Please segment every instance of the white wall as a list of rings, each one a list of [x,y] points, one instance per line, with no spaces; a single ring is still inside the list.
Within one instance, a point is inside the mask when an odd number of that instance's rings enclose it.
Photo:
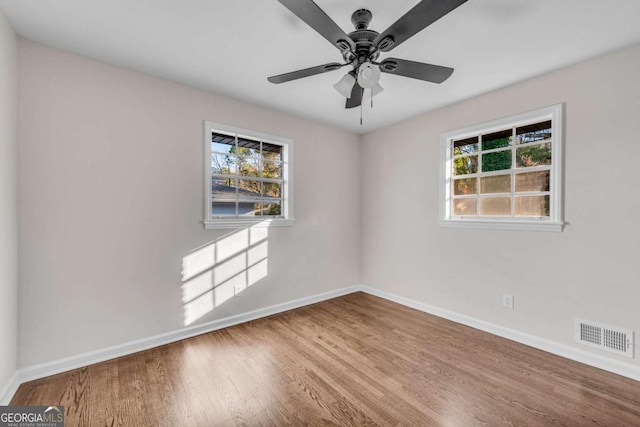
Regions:
[[[640,331],[639,287],[640,209],[638,166],[640,162],[640,46],[636,46],[448,107],[364,136],[362,143],[362,272],[364,284],[421,302],[564,344],[579,347],[573,341],[573,321],[576,316]],[[565,215],[568,225],[563,233],[468,230],[438,228],[439,133],[557,103],[566,103],[566,192]],[[503,291],[515,294],[515,310],[500,306]]]
[[[17,42],[15,33],[0,10],[0,396],[3,388],[16,370],[17,358],[17,290],[17,272],[17,156],[16,115],[17,105]]]
[[[195,323],[199,323],[359,283],[359,137],[353,134],[70,54],[24,40],[19,40],[19,59],[20,229],[20,366],[24,367],[178,329],[184,326],[181,280],[182,260],[190,251],[229,232],[204,230],[201,224],[203,207],[203,119],[295,139],[295,226],[268,229],[268,276],[235,298],[214,309]]]

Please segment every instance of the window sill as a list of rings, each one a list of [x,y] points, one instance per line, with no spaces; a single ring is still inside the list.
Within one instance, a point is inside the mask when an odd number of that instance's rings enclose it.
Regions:
[[[442,220],[438,222],[441,227],[452,228],[490,229],[501,230],[530,231],[562,232],[564,227],[564,222],[536,221],[526,221],[496,220],[487,221],[479,220]]]
[[[204,228],[208,230],[213,229],[232,229],[252,227],[276,227],[293,226],[295,221],[294,219],[288,218],[287,219],[281,218],[256,219],[252,218],[242,219],[235,218],[231,219],[227,219],[203,221]]]

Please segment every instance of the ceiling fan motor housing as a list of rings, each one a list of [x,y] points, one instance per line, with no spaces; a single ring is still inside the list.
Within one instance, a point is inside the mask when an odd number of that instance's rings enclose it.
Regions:
[[[351,20],[355,27],[355,31],[348,34],[349,38],[354,42],[356,46],[355,51],[343,52],[343,56],[346,61],[352,63],[355,69],[365,62],[374,62],[379,56],[379,51],[374,47],[374,41],[380,33],[373,30],[367,29],[372,19],[372,13],[366,9],[357,9],[352,15]]]

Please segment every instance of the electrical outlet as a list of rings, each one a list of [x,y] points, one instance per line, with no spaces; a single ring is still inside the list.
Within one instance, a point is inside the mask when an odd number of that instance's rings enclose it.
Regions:
[[[514,297],[512,294],[504,293],[503,296],[503,306],[508,308],[513,309],[514,307]]]

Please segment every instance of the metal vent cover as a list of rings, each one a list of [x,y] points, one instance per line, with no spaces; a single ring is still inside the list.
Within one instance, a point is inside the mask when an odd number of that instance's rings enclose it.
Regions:
[[[575,340],[586,345],[629,357],[633,359],[634,341],[634,336],[633,331],[610,326],[577,318],[575,321]]]

